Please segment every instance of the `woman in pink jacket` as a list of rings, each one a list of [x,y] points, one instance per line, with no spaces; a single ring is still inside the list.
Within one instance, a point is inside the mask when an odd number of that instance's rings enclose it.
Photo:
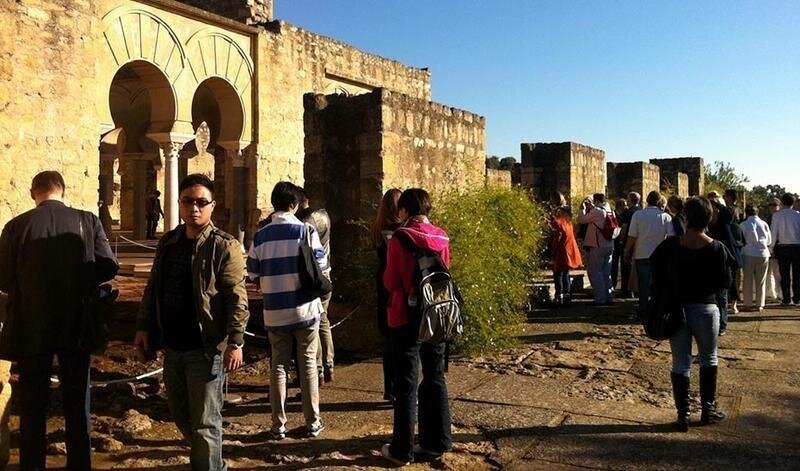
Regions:
[[[437,457],[452,448],[452,440],[450,414],[444,370],[445,344],[421,343],[418,339],[421,318],[418,308],[416,270],[417,261],[408,245],[413,244],[413,250],[438,254],[445,265],[450,266],[449,239],[445,231],[429,222],[427,216],[431,209],[430,197],[425,190],[414,188],[404,191],[398,200],[399,218],[405,222],[396,230],[388,245],[386,270],[384,274],[384,284],[389,293],[387,316],[392,354],[394,395],[394,418],[392,442],[381,447],[382,456],[396,464],[404,465],[413,461],[415,456]],[[419,416],[419,445],[414,445],[414,431]],[[423,379],[417,387],[420,363],[422,367]]]

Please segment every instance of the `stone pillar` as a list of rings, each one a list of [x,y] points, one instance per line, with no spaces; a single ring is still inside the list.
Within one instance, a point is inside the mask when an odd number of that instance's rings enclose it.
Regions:
[[[115,154],[100,153],[99,183],[99,199],[102,203],[99,208],[99,216],[105,232],[109,238],[111,235],[112,217],[109,208],[115,204],[114,197],[114,164],[119,155]]]
[[[230,219],[227,230],[233,235],[242,240],[248,224],[248,203],[249,169],[243,150],[251,143],[242,141],[224,141],[217,144],[226,150],[225,174],[233,180],[226,179],[232,184],[226,184],[226,197],[230,210]]]
[[[125,158],[130,159],[133,163],[133,231],[132,238],[135,240],[141,240],[145,238],[146,234],[146,216],[145,207],[148,194],[147,187],[147,172],[150,165],[150,156],[143,154],[126,154]]]
[[[164,197],[162,202],[165,216],[164,219],[164,232],[174,229],[180,222],[178,203],[179,193],[178,189],[179,185],[179,155],[183,145],[194,137],[190,135],[186,136],[178,133],[151,133],[146,136],[156,142],[159,146],[163,155],[164,181]]]

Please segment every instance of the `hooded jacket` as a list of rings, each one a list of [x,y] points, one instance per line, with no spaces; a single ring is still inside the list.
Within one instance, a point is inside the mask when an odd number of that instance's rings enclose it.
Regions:
[[[429,222],[426,217],[414,217],[395,231],[395,235],[389,240],[387,252],[387,265],[383,277],[384,284],[389,294],[387,309],[387,320],[389,328],[397,328],[408,324],[408,295],[417,289],[414,277],[417,262],[414,256],[402,243],[396,236],[401,231],[412,241],[415,246],[424,251],[438,253],[446,266],[450,268],[449,237],[445,231]]]

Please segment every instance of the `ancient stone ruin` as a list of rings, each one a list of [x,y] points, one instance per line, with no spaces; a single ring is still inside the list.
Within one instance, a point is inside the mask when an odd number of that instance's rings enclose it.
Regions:
[[[567,199],[584,197],[594,193],[605,192],[606,178],[605,151],[573,142],[563,142],[561,143],[521,143],[521,159],[520,182],[523,186],[530,188],[537,199],[548,200],[552,192],[561,192]]]
[[[660,174],[658,166],[644,162],[636,162],[614,163],[609,162],[607,165],[607,189],[606,193],[609,198],[620,198],[625,197],[628,193],[633,191],[637,192],[641,195],[647,195],[650,191],[659,191],[660,179]]]

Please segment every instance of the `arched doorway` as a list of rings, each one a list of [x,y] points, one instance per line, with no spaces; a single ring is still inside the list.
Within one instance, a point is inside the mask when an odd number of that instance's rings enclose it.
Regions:
[[[109,94],[109,104],[113,123],[120,137],[116,139],[111,147],[101,145],[101,200],[105,201],[111,217],[117,216],[122,231],[131,231],[134,238],[144,239],[146,228],[145,203],[149,192],[156,190],[161,191],[163,205],[163,168],[158,144],[148,138],[147,134],[169,132],[172,128],[176,115],[176,102],[174,92],[167,78],[158,67],[148,61],[136,60],[122,65],[117,71],[111,83]],[[109,168],[113,169],[113,150],[117,152],[119,178],[118,182],[119,194],[117,199],[107,190],[118,186],[109,183],[108,178],[117,179],[113,172],[109,176]]]
[[[199,149],[195,143],[194,153],[187,153],[189,160],[181,165],[189,172],[200,172],[212,175],[215,182],[217,204],[214,214],[215,224],[234,235],[239,235],[242,228],[247,226],[247,220],[249,171],[245,164],[243,152],[249,143],[241,141],[245,118],[242,101],[233,86],[225,79],[218,77],[210,77],[200,83],[195,92],[192,103],[192,125],[196,131],[204,122],[210,134],[208,149]]]

